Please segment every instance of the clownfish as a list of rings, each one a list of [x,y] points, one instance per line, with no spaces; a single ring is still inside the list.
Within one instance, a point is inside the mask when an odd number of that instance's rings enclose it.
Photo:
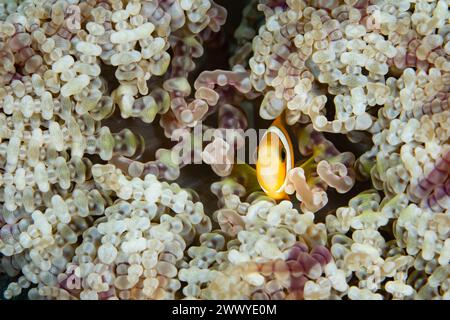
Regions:
[[[263,136],[258,147],[258,155],[256,163],[256,173],[257,179],[262,190],[270,197],[277,200],[289,198],[284,190],[287,180],[288,173],[294,166],[294,155],[292,143],[289,135],[280,117],[278,117],[267,130]]]
[[[294,156],[293,147],[290,136],[287,131],[280,116],[271,124],[262,137],[258,146],[257,150],[256,169],[248,164],[238,164],[234,166],[233,171],[231,175],[238,179],[238,181],[244,184],[249,192],[262,189],[268,196],[276,200],[288,199],[288,196],[284,190],[287,180],[288,173],[294,166]]]

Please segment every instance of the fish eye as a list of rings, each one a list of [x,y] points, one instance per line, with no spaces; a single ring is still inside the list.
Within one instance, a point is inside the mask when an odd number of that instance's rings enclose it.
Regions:
[[[286,157],[286,152],[284,148],[285,147],[283,147],[280,152],[280,157],[283,163],[284,161],[285,163]]]

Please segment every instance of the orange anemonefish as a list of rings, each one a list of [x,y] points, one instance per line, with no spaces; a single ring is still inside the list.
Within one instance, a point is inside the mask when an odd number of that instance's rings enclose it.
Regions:
[[[287,175],[290,169],[294,168],[294,155],[292,143],[289,135],[280,116],[269,127],[262,137],[257,150],[256,169],[248,164],[235,164],[232,171],[231,176],[246,187],[248,193],[262,189],[268,196],[276,200],[288,199],[288,195],[284,191],[287,179]]]
[[[294,155],[292,143],[288,133],[283,124],[281,117],[278,117],[267,130],[261,140],[258,149],[258,155],[256,165],[256,175],[260,186],[265,193],[272,198],[277,200],[289,198],[288,197],[284,190],[286,184],[288,172],[294,167]]]

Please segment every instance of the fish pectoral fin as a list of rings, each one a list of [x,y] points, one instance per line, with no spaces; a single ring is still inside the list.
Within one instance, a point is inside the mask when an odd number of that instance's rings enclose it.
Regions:
[[[256,169],[249,165],[250,164],[235,164],[232,171],[230,175],[234,180],[241,184],[245,187],[247,193],[251,193],[255,191],[262,190],[257,179]]]

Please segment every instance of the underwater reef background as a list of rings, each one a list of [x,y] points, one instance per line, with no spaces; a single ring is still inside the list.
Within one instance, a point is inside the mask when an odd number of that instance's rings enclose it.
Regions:
[[[449,1],[331,0],[249,0],[245,1],[181,0],[25,0],[0,3],[0,287],[1,299],[346,299],[450,299],[450,122],[449,118],[450,52]],[[236,153],[248,146],[246,131],[269,129],[258,143],[256,164],[236,164]],[[215,128],[213,139],[199,142],[202,150],[182,153],[198,140],[195,129],[202,133]],[[202,159],[201,164],[191,164],[192,156]],[[183,138],[174,142],[173,136],[181,132]]]

